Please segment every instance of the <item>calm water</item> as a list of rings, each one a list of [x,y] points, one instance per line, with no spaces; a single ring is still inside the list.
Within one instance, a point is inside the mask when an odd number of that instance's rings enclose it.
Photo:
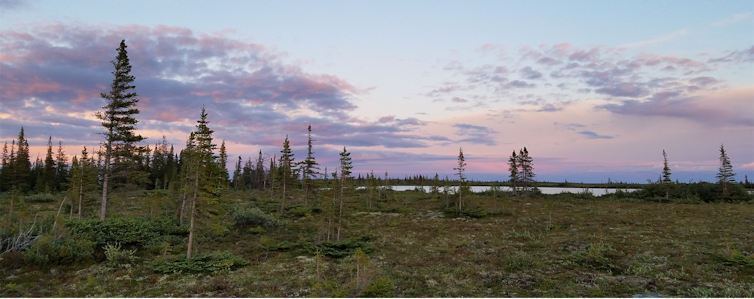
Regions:
[[[550,187],[539,187],[539,188],[543,194],[558,194],[566,192],[574,193],[578,193],[583,192],[586,190],[596,196],[598,196],[610,193],[614,193],[617,189],[613,188],[591,188],[587,189],[581,188],[572,188]],[[392,189],[398,191],[403,191],[412,190],[420,186],[411,185],[409,186],[393,186]],[[471,190],[474,192],[480,192],[490,190],[491,186],[471,186]],[[505,191],[511,191],[511,188],[507,187],[500,187],[500,190]],[[632,192],[638,189],[620,189],[626,192]],[[428,193],[431,186],[424,186],[424,188]],[[450,190],[455,191],[456,187],[449,187]]]

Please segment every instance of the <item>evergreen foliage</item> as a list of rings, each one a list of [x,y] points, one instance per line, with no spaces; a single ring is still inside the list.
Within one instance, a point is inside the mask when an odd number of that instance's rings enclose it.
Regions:
[[[139,185],[143,176],[137,172],[137,156],[143,150],[135,144],[146,139],[135,132],[138,121],[134,116],[140,112],[136,107],[138,101],[137,94],[131,90],[135,88],[133,84],[135,77],[130,75],[131,67],[127,54],[125,40],[122,40],[118,49],[118,55],[111,62],[115,69],[112,73],[114,77],[108,93],[99,94],[106,102],[101,111],[96,114],[105,130],[104,134],[104,158],[102,202],[100,212],[100,219],[105,220],[109,188],[116,187],[123,187],[129,184]],[[111,185],[111,178],[114,184]]]
[[[304,187],[304,192],[305,206],[308,206],[309,198],[314,195],[317,189],[315,183],[315,179],[317,175],[319,175],[319,165],[313,155],[312,146],[312,142],[317,140],[312,140],[311,134],[312,128],[310,123],[308,126],[308,147],[307,156],[303,162],[303,167],[302,171]]]
[[[726,196],[729,194],[729,184],[735,184],[735,175],[736,175],[733,171],[732,165],[726,153],[723,145],[721,143],[720,152],[720,158],[719,156],[720,164],[719,171],[716,177],[721,185],[723,190],[723,195]]]
[[[457,162],[459,167],[452,168],[457,171],[456,173],[459,177],[458,201],[457,210],[459,213],[463,208],[463,188],[466,181],[466,178],[464,174],[466,164],[462,148],[459,149],[459,154]]]

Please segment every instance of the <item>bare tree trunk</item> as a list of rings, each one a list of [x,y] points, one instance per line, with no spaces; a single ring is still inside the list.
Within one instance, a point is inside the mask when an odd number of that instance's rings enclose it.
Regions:
[[[198,189],[198,181],[199,175],[197,170],[195,180],[194,193],[192,201],[191,212],[189,232],[189,236],[187,250],[187,259],[191,258],[194,231],[195,217],[196,205]]]
[[[112,145],[109,141],[106,145],[106,151],[104,167],[103,184],[102,198],[101,205],[100,216],[100,220],[104,221],[106,216],[106,210],[108,198],[108,190],[110,163],[111,157]],[[111,131],[112,134],[112,128]]]
[[[283,179],[282,184],[282,195],[281,202],[280,215],[282,216],[284,213],[286,198],[286,179]]]
[[[81,168],[82,172],[80,179],[79,190],[78,210],[78,218],[81,219],[82,215],[82,210],[83,190],[83,182],[84,170],[83,172],[84,167]]]
[[[346,180],[342,179],[341,188],[341,193],[339,207],[338,221],[337,236],[336,241],[340,241],[340,237],[342,218],[343,207],[344,191],[344,185],[345,181]]]
[[[185,216],[185,207],[187,200],[187,193],[185,189],[183,192],[182,204],[181,202],[181,204],[179,214],[179,226],[183,227],[183,224]]]

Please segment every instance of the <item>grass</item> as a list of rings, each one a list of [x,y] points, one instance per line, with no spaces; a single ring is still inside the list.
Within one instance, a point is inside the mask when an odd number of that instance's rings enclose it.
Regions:
[[[103,254],[96,254],[92,261],[76,265],[45,267],[18,263],[18,255],[4,255],[0,265],[0,297],[278,297],[388,295],[398,297],[622,297],[650,293],[666,296],[701,297],[752,297],[754,283],[754,205],[738,203],[690,204],[623,201],[607,199],[587,200],[571,196],[548,196],[544,198],[493,198],[489,196],[471,195],[466,203],[483,208],[489,213],[480,219],[444,213],[445,197],[432,198],[430,194],[407,191],[397,193],[396,199],[376,201],[371,211],[363,199],[347,202],[344,237],[354,244],[368,242],[368,261],[317,255],[315,247],[301,244],[318,244],[317,232],[322,223],[322,213],[287,213],[282,228],[263,228],[258,223],[235,227],[232,212],[214,218],[213,223],[228,230],[197,244],[198,253],[230,252],[251,262],[241,269],[203,273],[157,274],[148,267],[149,262],[159,259],[174,259],[185,252],[185,246],[157,254],[141,248],[134,253],[137,261],[130,267],[109,267]],[[275,213],[279,206],[264,193],[238,193],[225,194],[225,206]],[[114,214],[125,217],[159,215],[140,198],[136,198],[137,205],[114,203]],[[26,219],[32,219],[34,214],[55,215],[60,205],[60,198],[52,202],[27,203]],[[168,202],[161,206],[168,212],[173,206]],[[126,209],[130,206],[144,206],[144,209]],[[222,230],[213,228],[203,233]]]

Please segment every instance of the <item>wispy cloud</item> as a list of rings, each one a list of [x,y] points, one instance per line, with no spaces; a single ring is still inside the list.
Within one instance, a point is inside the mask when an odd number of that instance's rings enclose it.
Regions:
[[[647,45],[663,43],[677,38],[686,35],[687,31],[684,29],[682,29],[663,36],[647,40],[626,44],[620,47],[628,48],[645,46]]]
[[[717,21],[712,23],[713,26],[723,26],[737,23],[752,19],[751,18],[751,13],[747,12],[743,13],[741,13],[735,14],[729,18],[722,20]]]
[[[584,136],[589,139],[612,139],[615,137],[606,135],[600,135],[594,132],[590,131],[582,131],[578,133]]]
[[[427,123],[417,118],[382,117],[376,122],[351,116],[362,90],[334,75],[308,73],[298,65],[283,63],[279,58],[282,54],[263,45],[228,38],[223,34],[208,34],[179,27],[159,26],[81,26],[61,24],[49,24],[0,31],[0,79],[3,83],[0,93],[0,107],[8,116],[1,119],[4,129],[25,126],[30,137],[43,137],[52,132],[75,140],[79,136],[88,136],[102,128],[90,115],[105,104],[98,93],[107,91],[112,66],[108,63],[115,55],[114,47],[125,37],[139,99],[139,130],[188,134],[202,106],[206,107],[213,125],[217,126],[216,137],[235,140],[240,144],[279,145],[281,138],[287,134],[305,139],[306,125],[312,124],[320,144],[396,148],[426,147],[433,142],[446,142],[451,140],[443,136],[425,136],[411,132]]]

